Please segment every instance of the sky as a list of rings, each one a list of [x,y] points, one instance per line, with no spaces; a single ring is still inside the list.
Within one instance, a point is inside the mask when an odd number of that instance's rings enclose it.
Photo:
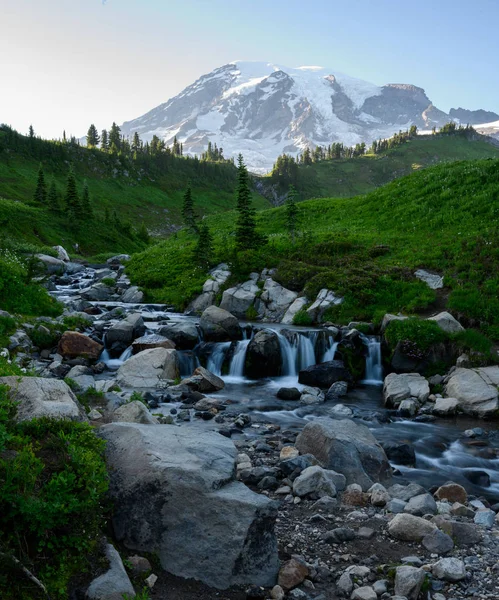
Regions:
[[[49,138],[60,138],[64,129],[68,135],[83,136],[92,122],[100,129],[138,117],[176,94],[203,74],[234,60],[268,61],[288,66],[319,65],[381,85],[385,83],[410,83],[424,88],[435,105],[446,112],[453,107],[499,111],[499,37],[496,32],[499,19],[499,0],[271,0],[0,0],[0,120],[25,133],[32,123],[37,134]]]

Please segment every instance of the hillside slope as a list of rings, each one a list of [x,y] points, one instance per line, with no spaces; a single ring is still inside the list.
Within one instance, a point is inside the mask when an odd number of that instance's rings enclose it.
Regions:
[[[266,267],[278,267],[276,278],[289,288],[303,291],[311,300],[321,288],[328,287],[346,299],[330,317],[337,322],[361,319],[380,319],[384,313],[402,310],[412,312],[426,309],[438,299],[433,292],[413,276],[414,269],[425,268],[445,274],[446,289],[438,301],[446,303],[468,323],[483,328],[494,340],[499,338],[499,158],[479,161],[465,161],[431,167],[395,181],[367,195],[353,198],[309,200],[299,204],[300,234],[294,244],[286,231],[285,209],[281,207],[260,212],[258,216],[259,229],[268,236],[268,242],[257,251],[235,254],[230,235],[234,228],[234,213],[228,213],[207,220],[215,237],[213,263],[230,260],[236,278],[243,279],[251,272]],[[198,291],[206,275],[193,266],[191,256],[194,239],[182,231],[176,239],[171,239],[135,256],[128,270],[135,282],[145,287],[152,298],[176,303],[183,292],[187,300]]]

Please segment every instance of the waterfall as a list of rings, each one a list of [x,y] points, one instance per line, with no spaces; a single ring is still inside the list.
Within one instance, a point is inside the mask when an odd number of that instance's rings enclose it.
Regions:
[[[111,358],[107,349],[104,349],[98,361],[104,362],[109,370],[117,370],[126,360],[132,356],[132,346],[129,346],[120,356],[119,358],[113,359]]]
[[[282,363],[282,376],[297,376],[296,363],[297,349],[293,347],[286,337],[277,331],[273,330],[276,334],[278,338],[280,346],[281,351]]]
[[[178,351],[179,362],[179,366],[180,372],[181,377],[190,377],[194,371],[200,364],[199,360],[197,356],[194,352],[190,351]]]
[[[215,344],[214,348],[207,362],[207,370],[220,377],[223,364],[228,350],[232,342],[224,342]]]
[[[381,346],[379,338],[376,336],[366,336],[362,335],[362,342],[367,346],[368,354],[366,360],[366,377],[363,383],[373,385],[381,385],[383,382],[383,374],[381,352]]]
[[[310,332],[312,339],[307,335],[299,333],[297,337],[297,356],[299,364],[299,370],[305,369],[309,366],[316,364],[315,349],[315,342],[317,338],[317,332]]]
[[[335,341],[332,337],[329,337],[327,341],[327,346],[325,351],[321,360],[321,362],[326,362],[334,360],[337,348],[339,344],[339,343]]]
[[[229,373],[230,377],[243,377],[244,373],[244,368],[245,364],[246,352],[250,341],[249,339],[245,339],[242,341],[237,342],[237,346],[235,350],[230,364]]]

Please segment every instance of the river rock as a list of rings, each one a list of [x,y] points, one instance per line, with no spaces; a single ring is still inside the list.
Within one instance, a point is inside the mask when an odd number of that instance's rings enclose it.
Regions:
[[[232,288],[227,289],[223,293],[220,307],[241,319],[247,318],[247,312],[249,308],[253,306],[258,293],[261,291],[257,284],[253,280],[249,280]]]
[[[100,434],[107,441],[106,454],[110,475],[110,492],[114,505],[113,525],[117,539],[130,549],[143,552],[153,552],[159,557],[162,567],[169,572],[180,577],[197,579],[212,587],[224,589],[232,585],[254,584],[271,587],[275,582],[279,566],[274,524],[277,513],[277,506],[264,496],[251,492],[245,485],[234,480],[237,451],[230,440],[214,432],[203,432],[159,425],[144,425],[115,423],[101,427]]]
[[[445,417],[455,415],[459,405],[458,399],[454,398],[437,398],[434,406],[432,410],[432,413],[438,416]]]
[[[60,260],[64,262],[69,262],[70,260],[69,254],[67,252],[64,248],[63,246],[57,245],[58,246],[53,246],[53,248],[57,253],[57,258]]]
[[[276,376],[281,374],[282,362],[281,350],[277,334],[272,330],[264,329],[257,332],[250,342],[247,349],[245,361],[245,373],[250,378],[258,378]]]
[[[106,263],[112,267],[116,267],[120,265],[129,261],[130,259],[130,255],[126,254],[119,254],[107,259]]]
[[[351,600],[377,600],[377,594],[371,586],[363,586],[355,589],[351,596]]]
[[[420,485],[415,483],[411,483],[407,485],[397,484],[392,485],[388,490],[392,498],[402,500],[407,503],[412,497],[426,493],[426,490]]]
[[[422,544],[425,549],[432,553],[439,554],[445,554],[451,551],[454,547],[454,543],[451,537],[447,534],[437,529],[436,529],[424,537],[422,541]]]
[[[301,474],[297,477],[293,483],[293,493],[298,497],[311,496],[314,498],[319,498],[325,496],[335,497],[337,489],[341,490],[345,488],[346,484],[346,479],[343,475],[330,470],[326,470],[319,466],[312,466],[303,470]]]
[[[161,335],[157,334],[147,335],[138,338],[132,342],[132,353],[136,354],[144,350],[158,348],[175,349],[175,343],[171,340]]]
[[[215,375],[203,367],[197,367],[193,373],[192,377],[185,380],[181,383],[186,383],[191,388],[202,393],[209,393],[222,390],[225,386],[224,381],[219,377]]]
[[[159,330],[159,334],[173,341],[179,350],[184,350],[193,349],[197,344],[199,340],[199,336],[197,328],[193,322],[187,321],[183,321],[178,323],[173,323],[162,326]]]
[[[340,381],[352,382],[352,377],[342,360],[333,360],[307,367],[299,372],[299,383],[311,386],[316,386],[322,388],[330,388],[333,383]]]
[[[467,369],[459,368],[452,372],[448,381],[445,389],[447,396],[457,399],[460,409],[465,413],[473,416],[484,417],[493,416],[499,408],[498,392],[499,378],[499,367],[496,366],[473,369]]]
[[[495,522],[495,512],[489,509],[482,509],[477,511],[474,517],[474,523],[489,529],[493,527]]]
[[[348,383],[345,381],[337,381],[330,386],[327,392],[325,397],[326,401],[337,399],[346,395],[348,391]]]
[[[132,286],[121,295],[121,301],[125,303],[136,304],[142,303],[144,299],[144,295],[142,291],[141,292],[137,286]]]
[[[382,484],[376,483],[368,491],[371,495],[370,500],[372,505],[380,507],[385,506],[389,501],[390,503],[391,498],[385,487]]]
[[[97,360],[103,350],[103,346],[86,335],[73,331],[66,331],[59,341],[57,352],[63,357],[71,359],[81,357],[91,360]]]
[[[405,513],[395,514],[395,516],[388,525],[388,533],[396,539],[407,541],[420,541],[427,535],[436,529],[436,526],[432,523],[420,517]]]
[[[428,320],[436,322],[436,323],[440,329],[449,334],[453,334],[461,332],[465,330],[463,326],[448,312],[442,312],[437,315],[429,318]]]
[[[429,288],[434,290],[443,288],[444,286],[443,280],[443,276],[438,274],[432,273],[422,269],[418,269],[414,274],[416,277],[426,283]]]
[[[80,292],[81,296],[86,300],[91,301],[108,301],[114,293],[114,289],[102,283],[96,283],[85,289]]]
[[[420,594],[421,588],[426,576],[426,572],[422,568],[418,568],[410,566],[400,566],[396,568],[395,583],[395,595],[403,596],[410,600],[417,600]]]
[[[322,289],[318,294],[316,299],[310,307],[306,311],[313,322],[320,323],[325,312],[330,308],[335,305],[341,304],[343,300],[341,297],[336,296],[333,291],[326,289]]]
[[[280,322],[288,309],[297,297],[297,293],[287,289],[269,277],[264,282],[263,290],[260,296],[255,303],[255,307],[259,315],[263,321],[272,322]]]
[[[436,502],[430,494],[426,493],[424,494],[418,495],[411,498],[408,502],[404,510],[404,512],[408,513],[412,515],[421,516],[428,514],[437,514],[437,509]]]
[[[389,460],[398,465],[407,465],[411,466],[416,464],[416,458],[415,451],[412,445],[402,442],[380,442]]]
[[[133,340],[144,335],[146,328],[142,316],[138,313],[130,313],[125,319],[114,324],[110,327],[106,333],[106,346],[110,347],[115,343],[119,343],[127,346],[131,344]]]
[[[75,365],[67,374],[67,378],[73,381],[77,387],[79,392],[85,392],[90,389],[95,387],[95,380],[92,374],[92,370],[85,366],[79,365]]]
[[[155,349],[146,350],[135,355],[130,358],[121,365],[117,373],[116,382],[119,386],[130,388],[154,388],[159,386],[163,382],[170,380],[176,380],[179,376],[179,362],[178,355],[176,350],[161,348],[153,348]]]
[[[299,400],[301,396],[301,392],[295,387],[287,388],[288,387],[283,387],[278,390],[276,395],[279,399],[286,400]]]
[[[345,475],[347,483],[359,483],[365,491],[376,482],[385,482],[391,480],[391,469],[387,458],[382,448],[368,428],[347,419],[335,420],[323,418],[308,423],[298,437],[295,445],[302,454],[310,453],[316,457],[324,468],[332,470]]]
[[[131,598],[135,597],[135,592],[119,554],[111,544],[106,544],[105,555],[109,563],[109,570],[92,581],[86,592],[86,598],[89,600],[113,600],[118,598],[122,598],[126,595]]]
[[[44,268],[47,273],[52,274],[61,274],[65,272],[66,268],[66,263],[62,260],[49,255],[43,254],[36,254],[36,257],[41,264]]]
[[[453,503],[458,502],[462,504],[466,504],[468,498],[466,490],[460,485],[452,482],[449,482],[439,487],[436,491],[434,495],[439,500],[446,500]]]
[[[439,579],[451,582],[456,582],[462,580],[466,577],[466,572],[464,563],[462,560],[452,557],[447,558],[443,558],[433,565],[433,576]]]
[[[283,317],[281,321],[284,324],[292,324],[295,316],[298,312],[302,310],[307,305],[309,301],[306,297],[301,297],[295,299],[289,307]]]
[[[10,389],[10,397],[17,405],[16,417],[17,422],[28,421],[35,418],[47,417],[57,419],[69,419],[75,421],[87,421],[85,412],[73,392],[65,382],[61,380],[36,377],[28,377],[9,376],[0,378],[0,385],[7,385]]]
[[[417,414],[418,410],[418,405],[415,400],[409,399],[401,401],[398,407],[398,412],[401,417],[408,418],[412,418]]]
[[[199,325],[203,333],[204,341],[219,341],[238,340],[242,338],[242,330],[236,317],[229,312],[221,308],[214,306],[209,306],[203,313],[200,318]]]
[[[405,399],[411,398],[415,398],[422,404],[427,400],[430,394],[429,385],[425,378],[418,373],[405,373],[401,374],[391,373],[384,379],[383,391],[384,401],[386,406],[396,406]]]
[[[114,411],[112,415],[112,421],[115,422],[137,423],[147,425],[151,425],[158,424],[158,420],[153,416],[144,404],[140,401],[132,401],[121,406]]]

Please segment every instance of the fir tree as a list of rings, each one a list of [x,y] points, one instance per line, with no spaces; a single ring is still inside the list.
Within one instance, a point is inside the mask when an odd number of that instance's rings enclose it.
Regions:
[[[40,162],[38,173],[37,183],[34,195],[34,200],[39,203],[45,204],[47,200],[47,192],[42,165]]]
[[[138,132],[135,132],[133,138],[131,149],[134,153],[138,153],[140,151],[141,147],[141,143],[140,138]]]
[[[182,215],[185,227],[194,233],[198,231],[194,209],[194,206],[190,184],[187,188],[183,198]]]
[[[137,233],[137,237],[142,241],[147,244],[148,244],[150,240],[150,236],[144,222],[142,222],[140,227]]]
[[[293,245],[295,241],[295,237],[298,226],[299,215],[298,212],[298,207],[296,203],[297,199],[297,193],[295,188],[291,185],[286,199],[285,208],[285,214],[287,230],[291,237]]]
[[[96,148],[98,145],[100,140],[97,129],[96,128],[94,124],[91,124],[88,130],[86,138],[87,147],[90,148]]]
[[[80,199],[77,192],[76,181],[74,173],[73,167],[71,166],[69,171],[67,180],[66,193],[64,198],[65,204],[68,214],[71,219],[80,217],[81,213],[81,206]]]
[[[198,228],[199,234],[193,254],[193,260],[196,265],[206,270],[208,270],[211,265],[213,249],[212,235],[206,223],[201,223]]]
[[[119,126],[113,121],[109,134],[109,148],[111,153],[116,153],[120,151],[121,145],[121,130]]]
[[[57,213],[60,209],[59,200],[57,191],[55,181],[56,180],[52,179],[49,189],[47,197],[47,203],[50,210]]]
[[[93,212],[87,181],[86,183],[86,179],[84,182],[81,202],[82,216],[86,219],[91,219],[93,216]]]
[[[101,133],[101,149],[105,151],[109,150],[109,144],[108,133],[106,129],[103,129]]]
[[[34,129],[32,125],[30,125],[29,128],[29,137],[34,139],[35,135]]]
[[[248,172],[243,160],[242,154],[238,155],[238,179],[237,202],[236,211],[237,209],[236,230],[235,234],[236,238],[236,248],[238,251],[252,249],[256,248],[260,240],[256,230],[255,212],[252,203]]]

